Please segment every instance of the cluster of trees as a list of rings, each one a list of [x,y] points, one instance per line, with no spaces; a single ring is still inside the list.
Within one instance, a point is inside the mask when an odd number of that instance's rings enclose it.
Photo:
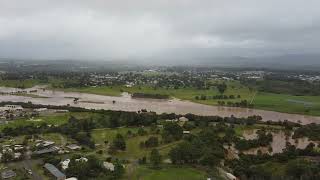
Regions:
[[[271,73],[273,74],[266,75],[264,79],[265,80],[242,79],[240,80],[242,84],[248,86],[257,88],[260,91],[282,94],[289,94],[301,96],[302,95],[320,95],[320,83],[318,82],[311,82],[303,80],[296,78],[289,77],[288,74],[284,73],[285,74],[279,73]]]
[[[133,93],[131,96],[134,98],[146,98],[161,99],[168,99],[169,97],[169,95],[161,94],[157,94],[141,93]]]
[[[114,171],[111,171],[103,167],[103,161],[96,156],[94,155],[89,155],[85,157],[88,161],[80,161],[75,159],[79,159],[84,156],[79,154],[75,154],[70,158],[70,162],[68,167],[65,171],[65,174],[69,177],[75,177],[79,179],[79,180],[96,179],[105,179],[109,180],[114,179],[118,179],[123,175],[125,171],[121,163],[117,160],[113,161],[114,167],[115,165]],[[51,155],[47,155],[46,157],[45,155],[43,160],[44,162],[52,164],[57,167],[61,167],[61,162],[63,159],[62,160],[60,156]],[[112,161],[106,160],[110,163]]]
[[[153,149],[150,154],[150,161],[153,169],[154,168],[159,168],[162,160],[162,157],[157,149]]]
[[[320,139],[320,125],[313,123],[312,124],[304,125],[298,128],[294,131],[293,138],[298,138],[307,137],[311,140],[315,141],[319,141]]]
[[[109,152],[112,153],[118,150],[124,151],[125,149],[126,151],[126,143],[124,138],[121,134],[117,134],[113,141],[111,145],[110,144]]]
[[[237,107],[252,108],[253,108],[254,105],[250,103],[246,100],[243,100],[239,102],[235,102],[229,101],[228,102],[222,101],[218,101],[218,105],[223,106]]]
[[[222,84],[217,84],[216,86],[219,92],[219,93],[223,94],[227,89],[227,85],[224,83],[220,83]]]
[[[201,100],[216,99],[232,99],[241,98],[241,96],[239,95],[224,95],[220,94],[222,95],[207,96],[205,95],[195,96],[196,101],[197,100]]]
[[[158,150],[159,149],[152,149],[149,157],[149,161],[151,166],[150,167],[155,169],[159,169],[161,166],[162,161],[162,157]],[[144,157],[138,159],[138,163],[141,164],[147,164],[147,160],[146,156],[142,156]]]
[[[179,140],[183,137],[183,128],[181,126],[174,122],[168,122],[166,123],[165,123],[163,128],[162,137],[163,142],[167,143]]]
[[[70,160],[69,166],[66,170],[66,175],[69,177],[76,177],[80,180],[95,179],[97,178],[102,179],[119,179],[124,173],[124,169],[121,163],[117,161],[114,162],[114,167],[115,165],[114,171],[112,171],[108,170],[103,167],[103,163],[100,159],[93,155],[91,155],[87,157],[88,161],[87,162],[83,161],[76,161],[76,159],[78,159],[82,156],[78,155],[74,155]]]
[[[207,129],[200,132],[198,136],[191,136],[175,147],[170,150],[169,155],[170,158],[173,164],[199,164],[212,167],[218,165],[224,157],[224,151],[223,146],[217,133],[212,129]]]
[[[146,141],[140,143],[140,147],[143,147],[141,148],[146,147],[146,148],[157,147],[159,145],[159,141],[158,137],[154,136],[149,137]]]
[[[309,157],[315,157],[319,156],[319,152],[314,149],[315,147],[313,143],[311,143],[304,149],[298,149],[293,145],[287,143],[286,147],[282,153],[277,153],[272,156],[267,154],[249,155],[240,154],[240,158],[232,160],[226,161],[226,165],[233,169],[235,175],[241,179],[290,179],[294,180],[309,179],[320,179],[320,172],[319,174],[320,167],[317,163],[308,160]],[[284,168],[275,168],[280,166]]]

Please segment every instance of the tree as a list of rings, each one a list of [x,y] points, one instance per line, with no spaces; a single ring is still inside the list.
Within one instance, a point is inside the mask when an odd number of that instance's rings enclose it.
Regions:
[[[138,135],[143,136],[147,134],[147,131],[140,127],[138,130]]]
[[[197,145],[195,143],[194,145],[189,142],[182,142],[175,147],[170,150],[169,155],[170,158],[173,163],[175,164],[194,163],[201,155],[201,151]]]
[[[112,179],[120,179],[120,178],[125,172],[125,170],[122,164],[118,161],[118,160],[114,163],[115,169],[113,173],[114,178],[109,178]]]
[[[117,134],[114,140],[113,139],[112,148],[114,148],[116,150],[125,150],[126,148],[126,143],[123,136],[121,134]]]
[[[67,167],[66,174],[68,176],[72,176],[76,177],[80,180],[95,179],[100,176],[102,176],[104,175],[106,171],[103,169],[102,165],[102,161],[97,158],[96,156],[92,155],[91,155],[87,157],[88,161],[76,161],[79,157],[78,155],[71,157],[71,161],[68,168]]]
[[[217,153],[211,150],[207,150],[203,155],[200,161],[201,164],[204,165],[210,166],[212,167],[218,165],[219,165],[220,161],[221,158],[217,155]]]
[[[146,157],[144,155],[142,158],[138,159],[138,163],[141,164],[146,164]]]
[[[223,84],[219,84],[218,83],[217,88],[220,93],[220,94],[224,94],[225,90],[226,92],[227,86],[225,83],[221,83]]]
[[[74,139],[78,141],[79,143],[83,145],[87,145],[89,147],[93,149],[95,146],[95,145],[91,138],[91,134],[88,132],[81,132],[77,133],[74,137]]]
[[[161,156],[158,150],[157,149],[153,149],[151,152],[150,157],[150,161],[153,168],[159,168],[159,166],[161,162],[162,157]]]
[[[114,114],[112,115],[111,116],[109,122],[110,123],[110,127],[112,128],[119,127],[119,119],[118,121],[119,117],[115,114]]]
[[[145,147],[149,148],[150,147],[155,147],[159,145],[158,137],[153,136],[151,137],[147,140],[146,140],[144,144],[145,146]]]

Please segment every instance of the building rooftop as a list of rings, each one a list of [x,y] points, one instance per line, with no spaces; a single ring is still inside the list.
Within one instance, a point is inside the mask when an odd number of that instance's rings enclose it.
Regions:
[[[64,174],[58,169],[53,165],[48,163],[47,162],[44,166],[44,168],[45,168],[54,176],[58,179],[64,178],[67,176]]]
[[[72,150],[82,149],[81,148],[81,146],[74,144],[69,144],[71,145],[67,145],[66,147]]]
[[[6,179],[11,178],[16,176],[16,173],[12,170],[5,170],[7,171],[3,171],[1,174],[2,179]]]
[[[34,152],[34,153],[39,155],[42,154],[55,152],[59,150],[59,148],[55,146],[52,147],[48,148],[47,148],[40,150]]]

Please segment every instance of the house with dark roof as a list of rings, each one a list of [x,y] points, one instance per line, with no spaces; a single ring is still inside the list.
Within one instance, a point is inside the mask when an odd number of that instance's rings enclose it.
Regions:
[[[52,147],[39,150],[34,152],[34,154],[39,155],[43,154],[52,153],[59,151],[60,148],[56,146],[52,146]]]
[[[12,178],[16,176],[16,173],[12,170],[5,170],[7,171],[3,171],[1,174],[1,178],[3,179],[7,179]]]

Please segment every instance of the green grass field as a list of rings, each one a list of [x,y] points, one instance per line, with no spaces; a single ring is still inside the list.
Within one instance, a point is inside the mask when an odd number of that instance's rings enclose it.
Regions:
[[[320,116],[320,96],[297,96],[280,94],[268,93],[263,93],[259,92],[255,98],[253,102],[253,103],[257,109],[262,109],[274,111],[283,112],[302,114],[318,116]],[[295,100],[304,101],[308,102],[313,103],[311,107],[306,107],[301,103],[296,103],[287,101],[289,100]]]
[[[41,116],[30,119],[27,119],[23,118],[12,121],[11,120],[8,124],[4,124],[0,125],[0,130],[1,130],[6,127],[11,127],[24,126],[33,124],[36,125],[40,124],[45,123],[52,125],[60,125],[66,123],[70,116],[69,112],[65,114],[56,114],[45,116]]]
[[[27,80],[20,81],[18,80],[0,80],[0,86],[10,87],[19,88],[30,88],[36,85],[42,84],[40,82],[36,80],[29,79]]]
[[[1,124],[0,126],[0,130],[1,130],[6,127],[13,127],[31,125],[31,124],[38,125],[43,123],[47,123],[49,125],[61,125],[67,123],[69,118],[72,116],[73,116],[78,119],[95,118],[96,118],[102,115],[97,113],[85,112],[70,112],[68,113],[52,113],[45,115],[41,115],[37,117],[31,118],[26,118],[20,117],[22,118],[11,121],[7,124]]]
[[[117,133],[118,133],[122,134],[125,138],[126,142],[126,147],[127,145],[126,151],[116,153],[115,156],[121,158],[135,160],[144,156],[148,156],[151,152],[151,148],[140,148],[140,142],[147,140],[150,136],[157,136],[161,141],[161,139],[160,135],[149,135],[141,136],[127,137],[127,133],[129,129],[133,132],[131,133],[136,133],[138,130],[138,128],[119,128],[115,129],[96,129],[92,131],[92,137],[94,141],[102,146],[101,149],[106,150],[106,146],[104,143],[104,141],[112,142]],[[175,142],[161,145],[161,143],[157,148],[164,157],[167,157],[167,155],[170,149],[180,142]]]
[[[206,173],[196,169],[188,167],[179,167],[169,166],[161,169],[155,170],[149,168],[144,166],[139,166],[131,177],[132,179],[137,180],[203,180],[207,178]]]

